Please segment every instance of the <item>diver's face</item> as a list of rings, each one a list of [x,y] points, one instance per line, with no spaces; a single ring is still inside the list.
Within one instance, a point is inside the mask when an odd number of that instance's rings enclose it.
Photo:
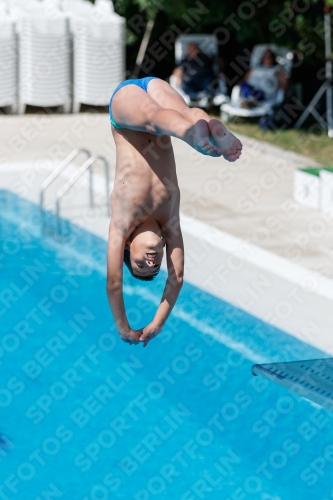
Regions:
[[[148,276],[154,274],[159,270],[163,257],[163,248],[165,244],[164,238],[162,238],[153,231],[146,231],[133,232],[131,241],[126,242],[130,245],[130,257],[132,269],[134,274],[140,276]]]

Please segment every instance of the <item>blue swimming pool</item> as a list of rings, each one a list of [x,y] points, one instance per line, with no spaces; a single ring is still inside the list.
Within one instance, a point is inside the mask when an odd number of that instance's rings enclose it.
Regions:
[[[144,349],[140,346],[128,346],[117,337],[105,293],[105,268],[106,242],[72,225],[65,241],[42,234],[38,207],[6,191],[0,191],[0,410],[0,499],[45,500],[56,498],[75,500],[133,499],[190,500],[194,499],[223,500],[288,500],[303,499],[326,500],[333,498],[333,413],[303,400],[283,389],[251,375],[251,365],[256,362],[317,358],[320,352],[248,314],[186,283],[174,311],[162,333]],[[163,272],[151,283],[142,283],[131,277],[126,270],[124,287],[127,312],[134,329],[144,325],[152,318],[166,279]]]

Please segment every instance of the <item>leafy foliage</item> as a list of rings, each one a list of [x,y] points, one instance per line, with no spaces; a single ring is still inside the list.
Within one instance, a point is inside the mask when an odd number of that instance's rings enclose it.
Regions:
[[[322,83],[322,77],[318,73],[325,63],[324,39],[323,32],[324,6],[333,6],[333,0],[156,0],[114,0],[115,11],[127,19],[126,41],[127,45],[127,64],[129,68],[133,67],[146,24],[149,19],[156,19],[147,54],[152,46],[161,45],[161,40],[166,32],[173,32],[176,25],[176,33],[215,33],[219,40],[219,48],[220,56],[224,62],[224,70],[232,79],[232,61],[245,50],[251,50],[254,45],[260,43],[274,43],[287,46],[294,51],[296,63],[293,72],[296,81],[307,81],[303,91],[313,94],[313,89]],[[174,49],[169,47],[163,59],[157,61],[150,73],[164,78],[171,74],[174,64]],[[134,29],[132,19],[138,19],[139,15],[141,20],[140,29]]]
[[[175,22],[183,29],[188,28],[188,18],[195,22],[190,26],[192,32],[207,32],[211,26],[228,30],[238,42],[242,43],[249,40],[257,40],[257,42],[276,42],[286,44],[295,49],[302,39],[306,38],[322,47],[322,40],[316,31],[316,26],[322,22],[323,16],[323,9],[325,5],[333,7],[333,0],[252,0],[248,1],[240,0],[234,0],[230,2],[217,0],[114,0],[115,11],[129,20],[133,15],[139,12],[143,15],[146,21],[155,18],[158,13],[163,13],[164,28]]]
[[[240,43],[254,40],[258,43],[263,42],[276,42],[280,44],[287,45],[294,49],[298,48],[299,43],[306,38],[308,42],[316,43],[320,52],[323,46],[322,39],[318,34],[315,28],[323,21],[323,10],[324,4],[323,0],[254,0],[249,1],[237,0],[230,2],[218,0],[211,0],[205,1],[197,0],[115,0],[114,4],[117,12],[128,19],[138,11],[144,16],[146,20],[154,18],[157,13],[164,13],[163,19],[169,27],[174,21],[183,29],[188,28],[190,18],[194,22],[190,27],[192,32],[206,32],[213,27],[213,29],[223,28],[232,34],[233,38]],[[326,0],[326,5],[333,5],[333,0]]]

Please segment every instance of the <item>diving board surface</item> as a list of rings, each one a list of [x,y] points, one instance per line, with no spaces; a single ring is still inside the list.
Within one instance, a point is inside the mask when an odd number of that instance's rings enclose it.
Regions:
[[[301,396],[333,411],[333,358],[321,359],[265,364],[259,364],[253,365],[252,370],[253,375],[260,376],[269,380],[296,393]]]

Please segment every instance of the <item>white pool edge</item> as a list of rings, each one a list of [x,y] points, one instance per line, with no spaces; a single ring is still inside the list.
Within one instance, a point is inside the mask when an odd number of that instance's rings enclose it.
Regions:
[[[309,270],[278,255],[264,249],[252,243],[232,235],[196,219],[190,217],[181,213],[180,216],[183,231],[195,237],[200,236],[200,241],[204,241],[215,247],[239,258],[263,270],[265,270],[295,285],[300,286],[325,298],[331,300],[333,299],[333,280]]]

